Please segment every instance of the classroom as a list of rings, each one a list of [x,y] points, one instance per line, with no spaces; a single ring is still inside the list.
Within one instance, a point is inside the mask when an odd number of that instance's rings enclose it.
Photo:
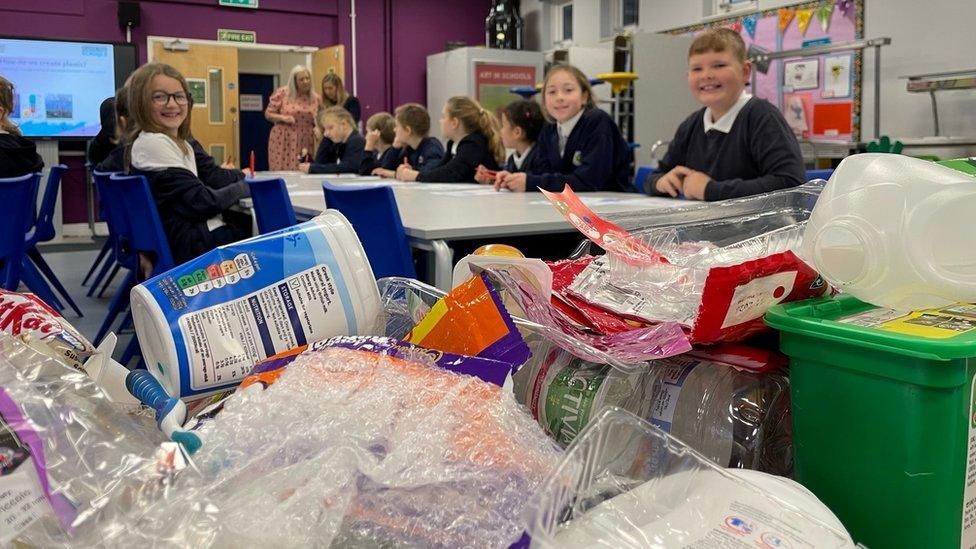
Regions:
[[[0,545],[22,547],[125,547],[858,548],[976,547],[976,249],[971,236],[976,207],[976,1],[961,0],[4,0],[0,10]]]

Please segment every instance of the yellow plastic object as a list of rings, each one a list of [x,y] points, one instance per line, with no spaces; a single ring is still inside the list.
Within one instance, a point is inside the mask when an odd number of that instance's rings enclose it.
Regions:
[[[480,247],[473,252],[473,255],[494,256],[512,257],[525,258],[524,254],[519,250],[512,246],[504,244],[487,244]]]
[[[543,83],[540,82],[535,84],[535,88],[537,91],[541,91],[543,87]]]
[[[618,95],[635,80],[639,78],[639,74],[632,72],[611,72],[597,74],[596,77],[610,84],[614,95]]]

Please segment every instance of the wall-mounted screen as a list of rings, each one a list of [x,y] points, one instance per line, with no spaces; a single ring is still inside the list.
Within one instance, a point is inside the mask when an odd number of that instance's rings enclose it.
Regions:
[[[99,107],[103,100],[114,95],[115,91],[136,67],[136,55],[134,46],[127,44],[58,41],[12,38],[0,38],[0,74],[14,84],[14,106],[10,119],[19,126],[24,136],[39,138],[81,138],[94,136],[100,129]]]

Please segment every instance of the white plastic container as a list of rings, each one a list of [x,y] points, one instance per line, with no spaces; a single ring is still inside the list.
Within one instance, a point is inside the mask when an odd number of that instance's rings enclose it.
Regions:
[[[834,286],[868,303],[899,310],[914,310],[944,306],[958,302],[976,302],[976,246],[972,244],[973,219],[976,214],[976,179],[969,175],[932,162],[895,154],[860,154],[845,158],[834,172],[811,214],[799,254],[810,263]]]
[[[609,408],[600,413],[569,447],[562,461],[539,489],[528,518],[533,547],[553,548],[600,547],[626,548],[715,547],[733,548],[782,547],[852,548],[856,546],[832,512],[803,487],[789,480],[753,471],[736,471],[722,468],[648,422],[618,408]]]
[[[259,360],[280,352],[337,335],[374,334],[381,310],[376,282],[359,239],[346,218],[336,210],[328,210],[309,222],[221,247],[158,276],[132,289],[130,300],[134,324],[146,365],[171,395],[187,398],[204,395],[236,386]]]

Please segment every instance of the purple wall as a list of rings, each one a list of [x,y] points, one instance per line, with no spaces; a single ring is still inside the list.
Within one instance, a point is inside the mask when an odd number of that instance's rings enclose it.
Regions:
[[[447,41],[460,41],[472,45],[484,44],[484,22],[491,4],[490,0],[356,0],[358,95],[362,103],[364,118],[381,110],[392,111],[397,105],[408,102],[426,103],[426,56],[444,50]],[[327,46],[339,43],[346,45],[347,88],[352,91],[351,0],[260,0],[259,10],[218,7],[218,0],[140,0],[141,24],[132,32],[132,42],[137,46],[140,61],[146,61],[146,35],[216,40],[217,28],[255,30],[260,43]],[[1,0],[0,5],[0,35],[75,40],[122,42],[125,36],[117,21],[117,0]],[[64,200],[64,218],[67,223],[86,221],[84,202]],[[66,196],[84,196],[72,183],[65,185]]]

